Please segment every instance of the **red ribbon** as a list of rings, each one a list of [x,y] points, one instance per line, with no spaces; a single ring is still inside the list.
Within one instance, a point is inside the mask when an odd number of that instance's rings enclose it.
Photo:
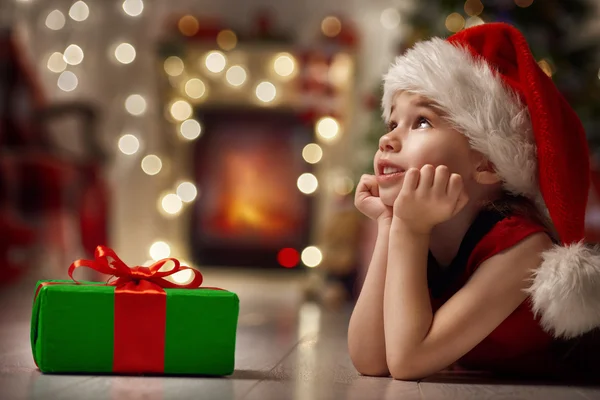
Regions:
[[[116,254],[113,250],[105,246],[100,245],[95,249],[95,260],[78,260],[71,264],[68,271],[69,276],[74,282],[79,283],[73,276],[75,269],[82,267],[86,267],[91,268],[101,273],[119,278],[106,284],[121,287],[130,282],[136,282],[145,281],[157,285],[161,288],[198,288],[202,283],[203,279],[202,275],[199,271],[189,267],[181,266],[178,260],[174,258],[166,258],[158,261],[148,267],[138,266],[131,268],[126,265]],[[191,270],[194,276],[193,280],[187,284],[178,284],[164,279],[164,278],[183,270]],[[159,271],[162,266],[169,261],[173,261],[174,265],[172,269],[165,271]],[[108,260],[112,257],[112,261]]]
[[[115,286],[113,372],[126,373],[164,373],[164,356],[166,329],[166,293],[163,288],[179,288],[188,289],[199,288],[203,280],[202,273],[192,268],[181,266],[177,259],[167,258],[160,260],[148,267],[138,266],[130,268],[119,258],[113,250],[105,246],[98,246],[95,251],[95,260],[78,260],[71,264],[68,271],[69,277],[77,284],[82,284],[73,277],[74,270],[81,267],[86,267],[117,278],[116,280],[105,284]],[[195,277],[188,284],[179,284],[163,279],[182,270],[191,270]],[[174,262],[174,267],[166,271],[159,271],[169,261]],[[205,287],[202,289],[224,290],[219,288]]]

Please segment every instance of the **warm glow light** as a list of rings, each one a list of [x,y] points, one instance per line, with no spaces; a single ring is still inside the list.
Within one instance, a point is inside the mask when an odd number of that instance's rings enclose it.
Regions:
[[[211,72],[216,73],[223,71],[226,65],[226,59],[223,53],[216,51],[212,51],[206,56],[205,61],[206,68]]]
[[[316,127],[316,131],[318,135],[327,140],[330,140],[336,137],[339,132],[340,128],[338,122],[334,118],[330,117],[323,117],[317,122]]]
[[[331,64],[328,75],[330,81],[335,85],[339,87],[344,87],[348,82],[350,78],[352,73],[353,63],[351,58],[349,54],[344,53],[340,53],[335,55]]]
[[[466,14],[470,16],[477,16],[483,12],[484,6],[480,0],[467,0],[464,5],[464,9]]]
[[[192,201],[196,198],[197,194],[197,190],[194,184],[190,182],[183,182],[178,186],[176,191],[177,195],[182,201],[187,203]]]
[[[54,52],[49,58],[48,60],[47,67],[50,71],[57,73],[59,73],[65,70],[67,65],[63,58],[63,55],[59,52]]]
[[[520,7],[524,8],[528,7],[532,4],[534,0],[515,0],[515,4]]]
[[[224,30],[218,33],[217,40],[217,44],[224,50],[231,50],[235,48],[237,44],[237,36],[233,31],[229,30]]]
[[[312,268],[317,266],[321,263],[322,259],[322,254],[319,248],[313,246],[309,246],[302,251],[301,256],[302,262],[308,267]]]
[[[305,194],[312,194],[317,190],[318,186],[318,180],[313,174],[309,173],[304,173],[298,178],[297,182],[297,186],[300,191]]]
[[[340,33],[342,28],[340,20],[338,18],[331,16],[327,16],[329,17],[324,18],[321,24],[322,33],[329,37],[335,37]]]
[[[152,176],[158,174],[162,168],[162,163],[159,157],[155,155],[148,155],[144,157],[141,163],[142,170],[147,174]]]
[[[120,43],[116,48],[114,53],[115,57],[120,63],[124,64],[128,64],[134,61],[136,54],[135,48],[131,44],[127,43]]]
[[[53,11],[49,13],[45,21],[45,24],[49,29],[54,30],[59,30],[63,28],[65,24],[66,20],[64,15],[61,11],[57,10],[53,10]]]
[[[277,56],[273,64],[274,69],[277,74],[283,77],[287,77],[293,74],[295,70],[295,63],[296,65],[295,59],[291,55],[287,53],[282,54]]]
[[[399,26],[401,17],[399,11],[393,8],[388,8],[381,13],[380,21],[383,27],[390,30],[395,29]]]
[[[465,25],[465,21],[463,16],[458,13],[454,12],[456,13],[451,13],[446,19],[445,24],[446,28],[451,32],[457,32],[461,30]]]
[[[164,211],[169,214],[174,215],[178,214],[181,211],[183,204],[180,198],[176,194],[170,193],[163,197],[161,201],[161,205]]]
[[[340,195],[347,195],[351,193],[354,187],[354,183],[352,179],[346,176],[339,176],[334,179],[334,181],[333,188],[336,193]]]
[[[187,81],[185,85],[185,92],[190,98],[194,99],[198,99],[202,97],[206,92],[206,87],[202,80],[194,78]]]
[[[267,103],[273,101],[276,96],[276,89],[274,85],[267,81],[265,81],[258,84],[255,91],[257,98],[263,102]]]
[[[183,35],[188,36],[194,36],[198,32],[199,28],[199,22],[195,17],[190,15],[186,15],[179,20],[178,25],[179,30]]]
[[[122,7],[124,11],[127,15],[135,17],[135,16],[139,16],[142,12],[144,7],[142,0],[125,0],[122,5]]]
[[[83,50],[78,46],[74,44],[70,44],[65,50],[63,54],[63,58],[66,63],[72,65],[76,65],[80,64],[83,60],[84,56]]]
[[[57,84],[60,89],[64,91],[69,92],[73,90],[77,87],[78,83],[77,76],[73,72],[69,71],[65,71],[61,73],[58,79]]]
[[[311,164],[316,164],[321,160],[323,153],[322,149],[319,145],[314,143],[310,143],[303,148],[302,155],[305,161]]]
[[[69,16],[74,20],[79,22],[83,21],[87,19],[89,15],[89,8],[85,2],[81,1],[76,1],[78,2],[73,3],[69,11]]]
[[[190,283],[193,279],[194,278],[194,274],[192,270],[186,269],[187,270],[183,270],[179,271],[172,275],[170,275],[171,280],[177,283],[182,284],[186,284]],[[182,262],[181,260],[180,265],[184,266],[183,261]]]
[[[128,112],[133,115],[138,116],[144,114],[146,110],[147,105],[144,97],[138,94],[135,94],[128,96],[125,102],[125,107]]]
[[[480,25],[485,23],[481,18],[476,16],[471,16],[473,17],[469,17],[466,21],[465,28],[469,28],[473,26]]]
[[[131,155],[136,153],[139,149],[140,146],[139,141],[134,135],[130,134],[125,134],[120,138],[118,142],[118,146],[121,152],[127,155]]]
[[[183,121],[189,118],[192,114],[193,110],[191,105],[187,101],[183,100],[178,100],[173,103],[170,108],[170,112],[173,118],[178,121]]]
[[[236,87],[243,85],[246,80],[247,74],[244,68],[240,66],[236,65],[228,69],[226,73],[226,79],[229,84]]]
[[[171,250],[169,245],[163,241],[155,241],[151,246],[149,250],[149,254],[151,258],[155,261],[157,261],[164,258],[168,258],[170,256]]]
[[[171,76],[178,76],[183,72],[184,68],[184,64],[182,60],[178,57],[174,56],[170,56],[165,60],[164,65],[164,69],[167,74]]]
[[[201,133],[201,126],[199,122],[193,119],[187,119],[181,124],[180,129],[180,133],[185,139],[189,140],[193,140],[199,137]]]

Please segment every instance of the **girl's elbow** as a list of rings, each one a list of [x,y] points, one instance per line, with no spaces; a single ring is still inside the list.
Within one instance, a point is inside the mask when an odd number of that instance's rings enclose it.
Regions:
[[[385,358],[379,359],[375,357],[371,354],[364,354],[364,352],[358,352],[350,350],[350,358],[356,370],[361,374],[366,376],[381,377],[388,377],[390,374],[388,367],[386,363]]]
[[[415,363],[405,359],[391,360],[387,359],[387,363],[389,367],[389,372],[392,377],[397,380],[409,381],[413,381],[422,379],[427,377],[429,375],[423,371],[418,367]]]
[[[356,369],[361,375],[375,377],[389,377],[390,373],[387,367],[387,365],[375,362],[365,362],[359,363],[352,361]]]

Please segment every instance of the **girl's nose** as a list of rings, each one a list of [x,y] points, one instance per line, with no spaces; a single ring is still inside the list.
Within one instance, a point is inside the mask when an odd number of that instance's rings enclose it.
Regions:
[[[379,141],[379,150],[382,152],[398,152],[400,149],[400,144],[399,140],[395,138],[391,135],[390,134],[386,134],[381,137]]]

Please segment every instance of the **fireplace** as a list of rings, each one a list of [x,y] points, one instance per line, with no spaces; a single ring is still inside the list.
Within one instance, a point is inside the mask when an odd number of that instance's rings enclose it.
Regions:
[[[313,197],[300,192],[297,186],[297,180],[300,175],[311,171],[311,165],[303,160],[302,153],[304,146],[313,141],[312,127],[302,122],[298,115],[278,109],[250,110],[234,110],[229,108],[220,110],[197,110],[196,119],[202,123],[202,134],[195,144],[193,159],[194,176],[200,195],[194,206],[191,224],[190,247],[194,261],[201,265],[242,266],[266,268],[281,267],[279,255],[288,254],[287,266],[292,267],[288,256],[300,253],[308,245],[312,217]]]

